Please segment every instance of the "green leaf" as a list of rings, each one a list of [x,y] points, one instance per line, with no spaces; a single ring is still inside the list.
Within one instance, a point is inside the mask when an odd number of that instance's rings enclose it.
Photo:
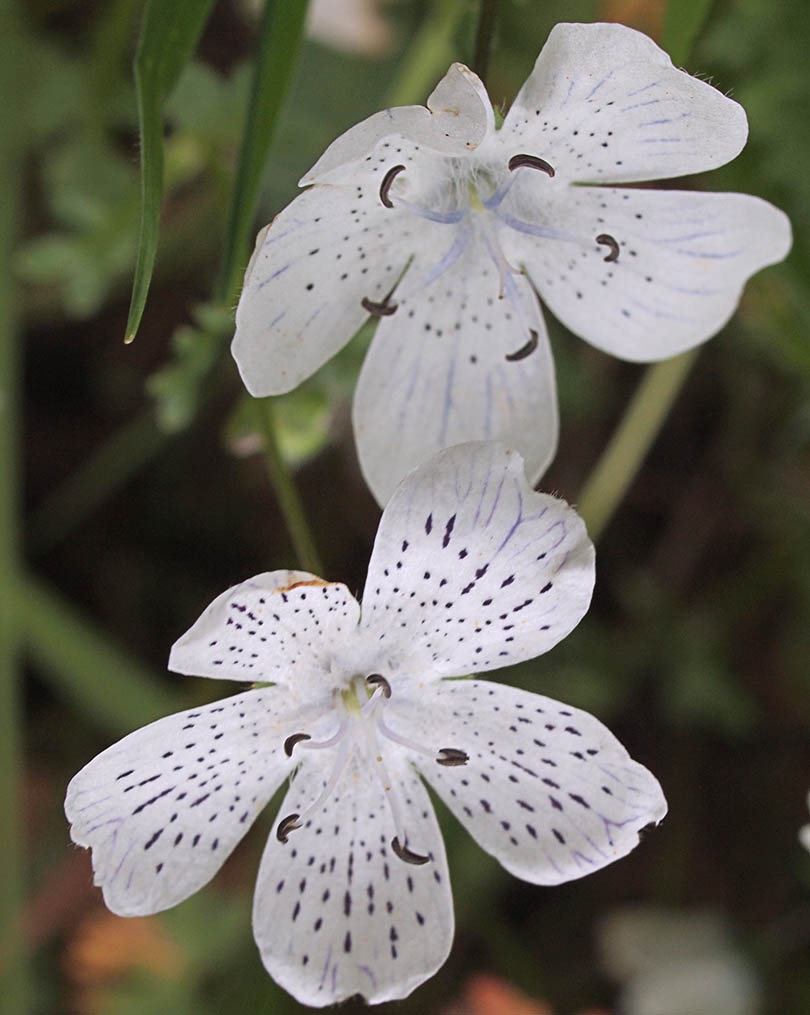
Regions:
[[[225,247],[216,294],[217,298],[228,304],[233,302],[244,266],[262,175],[281,109],[292,75],[303,35],[308,0],[267,0],[260,28],[259,45],[236,176],[225,241]]]
[[[661,45],[669,54],[675,66],[683,66],[687,63],[694,43],[712,8],[714,0],[668,0],[661,40]]]
[[[139,114],[141,144],[141,225],[137,260],[125,341],[132,341],[140,323],[147,296],[156,256],[163,182],[162,114],[164,102],[173,89],[190,58],[209,13],[213,0],[175,0],[168,4],[155,0],[148,0],[145,10],[141,36],[134,65]]]

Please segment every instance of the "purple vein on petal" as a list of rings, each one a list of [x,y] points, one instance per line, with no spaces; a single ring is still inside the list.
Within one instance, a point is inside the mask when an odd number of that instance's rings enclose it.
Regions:
[[[683,249],[684,248],[675,248],[675,253],[685,256],[697,258],[703,258],[713,260],[721,260],[735,258],[740,256],[741,251],[739,250],[723,253],[713,253]]]
[[[453,396],[452,392],[456,365],[455,359],[451,359],[446,376],[444,390],[444,398],[440,431],[439,440],[443,447],[446,443],[446,435],[449,418],[453,405]]]
[[[302,330],[302,335],[304,331],[305,332],[321,313],[325,309],[326,305],[322,303],[314,312],[308,319],[305,324]]]
[[[659,81],[655,81],[647,84],[638,88],[633,91],[626,93],[627,97],[630,98],[642,93],[652,88],[657,87],[660,83]]]
[[[524,520],[522,512],[523,502],[523,498],[517,481],[515,481],[515,485],[518,498],[517,517],[515,521],[493,556],[497,556],[504,548],[508,544],[519,527],[523,524]]]
[[[620,110],[621,113],[626,113],[636,109],[661,103],[663,99],[653,99],[641,102],[625,107]]]
[[[519,232],[540,238],[553,239],[570,242],[578,242],[577,237],[569,233],[543,226],[538,226],[520,219],[498,208],[495,213],[503,223]]]
[[[491,475],[491,469],[489,469],[483,484],[481,488],[477,506],[473,518],[473,528],[477,528],[483,503],[488,489]]]
[[[264,279],[255,286],[256,290],[259,291],[265,287],[269,282],[277,278],[288,270],[291,266],[290,264],[286,264]]]
[[[585,101],[590,100],[603,85],[612,77],[612,74],[608,74],[605,78],[601,79],[591,90],[585,97]]]
[[[506,481],[506,474],[504,473],[501,478],[490,513],[485,523],[485,527],[488,527],[491,522],[497,508],[504,485]]]
[[[464,251],[471,235],[471,229],[468,225],[457,233],[452,244],[436,265],[430,270],[400,297],[401,301],[410,298],[419,291],[432,283],[453,265]]]

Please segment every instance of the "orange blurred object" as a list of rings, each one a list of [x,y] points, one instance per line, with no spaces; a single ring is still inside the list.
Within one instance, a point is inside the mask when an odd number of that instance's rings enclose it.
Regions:
[[[183,972],[187,963],[183,951],[167,934],[158,919],[151,917],[121,918],[104,910],[95,912],[80,923],[66,948],[65,963],[67,975],[78,986],[88,987],[108,982],[136,970],[145,971],[167,979],[178,978]]]
[[[666,0],[604,0],[599,6],[599,16],[603,21],[620,23],[641,31],[655,39],[661,38],[666,8]]]
[[[519,991],[506,981],[490,974],[477,974],[469,980],[464,995],[468,1015],[554,1015],[553,1011],[545,1002],[533,999]]]

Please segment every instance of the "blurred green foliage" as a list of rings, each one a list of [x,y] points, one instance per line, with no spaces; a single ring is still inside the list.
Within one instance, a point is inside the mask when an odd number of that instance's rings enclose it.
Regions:
[[[594,958],[594,927],[621,903],[642,899],[684,907],[709,904],[724,912],[764,987],[766,1015],[810,1011],[810,859],[795,842],[810,781],[810,281],[808,254],[810,123],[806,114],[810,29],[800,0],[765,6],[752,0],[716,0],[685,64],[746,105],[752,133],[743,156],[696,185],[758,193],[787,209],[797,241],[789,262],[754,279],[734,320],[702,354],[641,476],[601,541],[595,606],[575,634],[546,658],[503,674],[504,678],[594,712],[660,777],[671,803],[670,817],[631,858],[583,882],[544,892],[515,883],[444,813],[459,928],[453,954],[439,975],[397,1011],[443,1011],[475,969],[492,968],[565,1012],[599,1004],[613,1010],[618,994]],[[26,500],[43,518],[72,481],[82,487],[65,527],[30,552],[31,564],[96,622],[88,630],[57,604],[39,655],[32,653],[25,786],[30,787],[31,906],[42,927],[32,948],[44,1010],[74,1011],[76,980],[68,959],[80,921],[58,907],[83,915],[101,907],[85,866],[76,878],[60,808],[66,779],[119,731],[128,706],[115,687],[119,653],[128,649],[151,668],[131,706],[133,727],[157,701],[147,689],[174,639],[224,586],[261,570],[296,563],[264,474],[252,415],[227,352],[233,306],[214,299],[258,35],[258,22],[245,5],[221,0],[165,106],[165,173],[159,257],[140,336],[131,348],[120,346],[136,253],[140,202],[135,97],[130,68],[142,4],[131,0],[72,4],[29,2],[21,46],[37,71],[27,124],[24,232],[14,259],[27,335]],[[335,135],[380,106],[393,89],[424,79],[421,102],[445,68],[431,65],[420,29],[439,14],[455,42],[450,58],[469,59],[476,15],[473,0],[447,0],[441,5],[400,0],[382,8],[392,27],[393,48],[370,58],[305,41],[262,178],[257,229],[292,199],[297,181]],[[249,909],[266,821],[209,890],[156,920],[185,955],[181,974],[167,980],[132,968],[104,986],[105,1012],[299,1011],[264,974],[250,938]],[[366,343],[366,332],[299,390],[275,402],[280,447],[296,474],[329,575],[361,588],[378,512],[358,478],[351,449],[347,407]],[[544,485],[575,501],[639,379],[639,369],[607,360],[553,324],[562,417],[562,444]],[[632,15],[633,5],[572,0],[564,5],[502,0],[488,78],[492,100],[509,105],[554,21]],[[76,635],[72,681],[54,679],[63,622]],[[181,694],[201,700],[233,689],[188,679]],[[671,2],[667,22],[702,7]],[[110,399],[109,390],[148,392],[148,399]],[[30,638],[36,640],[40,615],[31,595]],[[116,467],[92,468],[106,447]],[[177,678],[167,678],[161,692],[177,694]],[[152,414],[167,437],[154,440]]]

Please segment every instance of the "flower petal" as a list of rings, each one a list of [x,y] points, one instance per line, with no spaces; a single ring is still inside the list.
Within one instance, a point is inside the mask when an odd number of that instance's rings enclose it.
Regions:
[[[573,187],[555,203],[555,212],[583,241],[583,245],[551,242],[512,230],[504,238],[504,251],[525,267],[546,304],[569,328],[600,349],[624,359],[647,362],[671,356],[700,343],[719,331],[736,309],[746,279],[765,266],[783,259],[790,248],[791,232],[787,216],[767,202],[750,195]],[[619,258],[608,261],[611,252],[595,238],[606,234],[615,239]]]
[[[574,628],[588,608],[594,581],[594,552],[580,517],[562,501],[533,491],[526,482],[521,456],[492,442],[468,444],[447,449],[413,472],[400,484],[384,511],[376,539],[363,598],[361,631],[365,643],[388,652],[389,673],[399,682],[426,679],[426,666],[431,676],[459,675],[502,667],[546,652]]]
[[[498,273],[480,238],[471,238],[463,254],[436,281],[406,297],[395,296],[397,312],[381,320],[360,374],[353,412],[359,459],[365,478],[380,504],[385,504],[402,477],[432,454],[448,446],[472,440],[496,439],[521,452],[530,478],[537,481],[555,453],[558,433],[558,414],[553,361],[545,327],[536,296],[524,275],[506,275],[503,300],[498,298]],[[423,248],[401,285],[407,291],[413,278],[423,277],[423,270],[441,260],[441,254],[430,257]]]
[[[191,628],[172,647],[168,668],[178,673],[242,681],[270,682],[288,685],[291,704],[319,699],[330,690],[323,685],[323,673],[330,670],[335,640],[347,640],[356,632],[359,616],[358,603],[343,584],[327,582],[308,573],[296,571],[277,571],[258,575],[233,587],[215,599]]]
[[[405,719],[405,709],[392,698],[390,726],[400,733],[467,751],[470,760],[464,766],[446,767],[418,761],[418,766],[427,780],[479,844],[514,875],[536,884],[558,884],[590,873],[629,853],[639,841],[639,833],[647,824],[660,822],[668,809],[658,782],[648,770],[633,760],[612,733],[590,714],[533,693],[486,681],[445,681],[425,689]]]
[[[167,909],[194,893],[212,878],[282,782],[293,764],[280,749],[294,719],[287,693],[267,687],[164,718],[125,737],[92,760],[70,781],[65,804],[74,843],[93,849],[94,882],[102,888],[107,908],[122,916],[144,915]]]
[[[453,156],[463,156],[476,148],[494,127],[494,114],[485,88],[479,78],[462,63],[454,63],[429,97],[426,108],[422,106],[393,107],[379,112],[352,127],[331,144],[313,167],[300,181],[300,185],[350,180],[350,169],[376,149],[380,141],[395,136],[438,153]]]
[[[450,950],[453,932],[453,909],[444,847],[432,806],[422,783],[403,757],[386,758],[394,792],[407,801],[410,844],[432,860],[416,867],[399,859],[389,846],[396,832],[382,785],[370,764],[355,756],[350,762],[340,784],[318,813],[291,834],[284,845],[272,834],[263,855],[254,903],[254,933],[267,971],[303,1004],[320,1007],[360,993],[371,1004],[405,997],[442,965]],[[328,777],[328,760],[307,757],[293,781],[279,816],[302,813],[321,791]]]
[[[361,300],[381,301],[392,288],[407,263],[410,245],[415,242],[407,215],[383,206],[373,186],[366,180],[344,187],[316,186],[302,194],[286,208],[258,236],[236,312],[236,331],[231,350],[248,391],[255,396],[278,394],[293,389],[312,374],[350,340],[369,315]]]
[[[544,158],[555,168],[559,179],[606,184],[669,178],[706,171],[727,163],[740,152],[747,138],[747,121],[743,108],[706,82],[674,68],[668,55],[642,33],[618,24],[559,24],[552,30],[532,72],[511,107],[501,130],[505,140],[511,135],[518,150]]]

